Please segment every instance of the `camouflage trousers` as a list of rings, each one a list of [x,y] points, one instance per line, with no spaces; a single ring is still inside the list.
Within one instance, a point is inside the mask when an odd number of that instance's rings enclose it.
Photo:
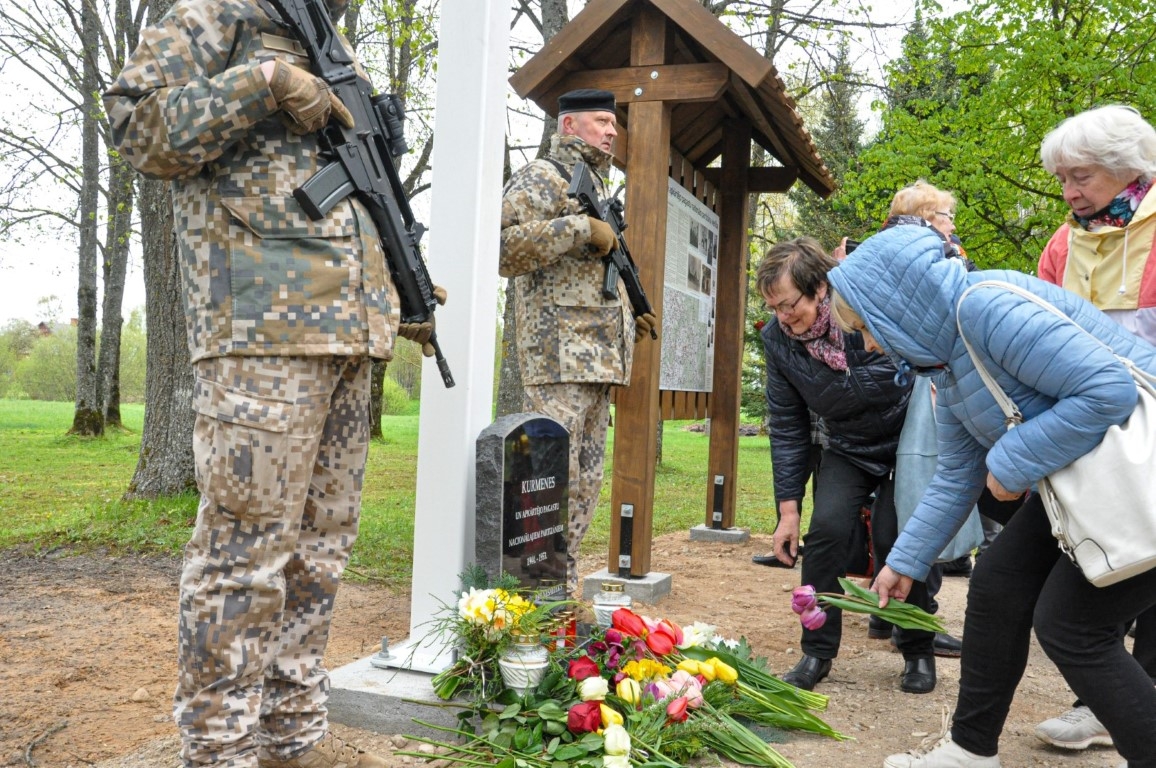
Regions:
[[[272,757],[288,757],[305,750],[327,733],[328,675],[322,663],[339,582],[357,534],[364,469],[367,455],[370,362],[352,357],[223,357],[196,363],[194,455],[201,498],[193,535],[186,546],[180,583],[178,684],[173,715],[182,735],[182,758],[186,766],[256,766],[259,747]]]
[[[563,425],[570,433],[569,454],[569,486],[567,544],[567,588],[570,596],[578,595],[578,557],[581,543],[595,513],[602,484],[606,437],[609,423],[610,385],[599,383],[561,383],[557,384],[527,385],[524,389],[526,410],[551,417]]]

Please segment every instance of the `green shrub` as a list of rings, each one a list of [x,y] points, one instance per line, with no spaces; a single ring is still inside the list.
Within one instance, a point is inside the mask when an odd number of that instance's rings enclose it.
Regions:
[[[17,363],[14,377],[16,385],[34,400],[74,402],[76,398],[77,332],[74,326],[62,326],[51,335],[38,339],[27,356]]]
[[[410,398],[405,388],[387,375],[383,380],[382,395],[382,415],[401,415],[407,413],[410,403]]]

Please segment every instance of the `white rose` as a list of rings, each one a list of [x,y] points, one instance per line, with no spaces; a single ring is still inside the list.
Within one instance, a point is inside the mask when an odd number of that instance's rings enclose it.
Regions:
[[[591,676],[579,682],[578,689],[579,696],[582,701],[588,701],[595,700],[600,701],[604,700],[608,692],[608,685],[607,680],[599,676]]]
[[[604,745],[604,753],[608,756],[628,756],[631,748],[631,741],[628,731],[621,725],[613,724],[606,727],[603,733]],[[626,765],[630,765],[627,761]]]
[[[603,758],[603,764],[604,768],[631,768],[631,764],[628,756],[624,755],[605,755]]]

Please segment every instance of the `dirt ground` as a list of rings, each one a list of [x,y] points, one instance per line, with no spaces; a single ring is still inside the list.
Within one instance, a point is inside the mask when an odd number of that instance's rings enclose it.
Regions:
[[[179,764],[170,700],[175,678],[175,611],[179,563],[170,560],[54,555],[36,557],[7,552],[0,570],[0,766],[59,768],[176,768]],[[929,695],[904,694],[897,689],[903,661],[886,642],[867,638],[865,616],[846,616],[842,649],[831,676],[816,689],[832,698],[826,720],[853,740],[842,742],[795,734],[778,749],[799,768],[879,766],[886,755],[909,748],[940,727],[942,714],[952,710],[958,686],[958,660],[938,659],[939,686]],[[757,535],[741,545],[694,542],[683,532],[654,541],[651,570],[672,575],[673,593],[644,612],[686,623],[696,620],[716,624],[725,636],[746,636],[780,674],[799,658],[799,625],[789,606],[789,592],[798,582],[798,571],[752,565],[750,556],[769,550],[769,536]],[[1036,646],[1001,743],[1001,760],[1005,767],[1113,768],[1121,761],[1113,749],[1094,748],[1082,753],[1065,753],[1038,742],[1032,734],[1035,723],[1065,710],[1072,699],[1061,677]],[[408,628],[409,595],[373,585],[346,583],[340,592],[326,664],[332,669],[376,652],[381,636],[404,637]],[[335,733],[390,758],[392,766],[415,766],[420,760],[392,754],[395,749],[413,748],[401,734],[376,734],[334,724]],[[967,579],[947,578],[939,600],[950,631],[960,634]],[[604,553],[583,558],[584,574],[604,568]]]

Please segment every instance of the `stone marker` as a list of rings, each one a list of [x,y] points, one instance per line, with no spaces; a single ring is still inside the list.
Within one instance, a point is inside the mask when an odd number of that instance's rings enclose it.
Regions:
[[[569,436],[566,428],[553,419],[533,413],[520,413],[501,417],[482,432],[477,441],[476,486],[476,530],[475,561],[494,580],[503,571],[517,577],[525,588],[547,590],[546,598],[555,599],[564,597],[566,573],[566,535],[568,518]]]

